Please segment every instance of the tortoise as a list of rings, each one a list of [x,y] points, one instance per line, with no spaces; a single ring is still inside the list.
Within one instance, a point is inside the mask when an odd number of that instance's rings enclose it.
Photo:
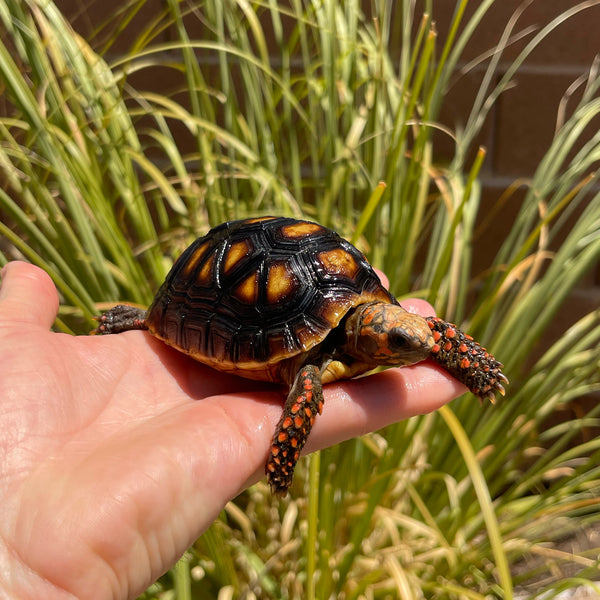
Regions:
[[[251,379],[284,383],[290,389],[274,435],[265,470],[272,493],[284,497],[292,481],[294,468],[316,418],[323,410],[322,384],[353,377],[382,366],[405,366],[431,358],[480,398],[494,401],[496,393],[504,394],[502,364],[455,325],[436,317],[423,317],[407,312],[384,286],[362,252],[332,230],[311,221],[272,216],[227,222],[214,228],[191,244],[177,259],[147,311],[121,304],[101,315],[96,333],[109,334],[141,328],[178,350],[215,369]]]

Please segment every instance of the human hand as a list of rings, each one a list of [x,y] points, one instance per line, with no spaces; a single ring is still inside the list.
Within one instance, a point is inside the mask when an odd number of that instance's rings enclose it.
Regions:
[[[14,598],[133,598],[166,571],[213,521],[227,502],[263,476],[264,464],[274,429],[281,413],[284,394],[280,388],[219,373],[174,350],[139,330],[111,336],[73,336],[49,331],[58,309],[58,293],[48,276],[35,266],[15,261],[3,269],[0,293],[0,505],[3,509],[0,524],[0,592]],[[377,429],[410,416],[432,412],[466,390],[434,364],[425,363],[326,386],[324,413],[318,418],[306,448],[307,453]],[[432,308],[421,300],[402,304],[423,315],[432,314]]]

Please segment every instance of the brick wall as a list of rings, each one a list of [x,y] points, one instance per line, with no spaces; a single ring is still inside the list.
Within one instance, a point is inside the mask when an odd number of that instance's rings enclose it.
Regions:
[[[600,54],[600,3],[590,7],[561,24],[536,49],[521,68],[515,80],[516,86],[502,95],[494,107],[483,129],[479,142],[488,152],[482,173],[484,206],[493,203],[507,186],[519,178],[531,176],[552,140],[561,98],[576,79],[588,72],[596,54]],[[116,0],[56,0],[58,5],[80,33],[89,39],[95,31],[94,47],[102,47],[102,31],[97,28],[114,11],[118,11],[123,5]],[[497,0],[485,16],[466,49],[464,59],[465,64],[495,47],[512,15],[524,4],[522,0]],[[523,32],[531,28],[530,35],[506,49],[505,64],[514,59],[536,32],[558,15],[581,4],[581,0],[534,0],[525,9],[513,33]],[[457,78],[448,93],[441,119],[453,129],[465,121],[481,80],[484,67],[477,67]],[[560,318],[559,329],[600,305],[600,267],[586,278]],[[123,50],[129,46],[148,16],[158,14],[163,0],[148,0],[137,16],[125,28],[114,51]],[[441,46],[457,2],[453,0],[433,0],[434,16]],[[485,268],[496,248],[504,238],[506,227],[498,227],[489,234],[487,253],[480,254],[475,269]],[[516,194],[504,211],[508,226],[517,209],[520,196]],[[155,42],[168,41],[170,32],[166,29]],[[469,2],[467,16],[477,9],[479,2]],[[162,80],[159,75],[158,80],[167,87],[175,83]],[[370,0],[364,0],[365,10],[370,7]],[[189,34],[201,37],[202,32],[194,31]],[[452,149],[449,145],[446,149],[449,157]],[[577,102],[576,94],[569,107]],[[172,71],[168,71],[167,77],[173,77]],[[442,142],[440,147],[442,154],[445,148]]]
[[[596,55],[600,55],[600,4],[596,4],[560,24],[532,53],[520,69],[515,79],[516,85],[501,96],[495,105],[482,132],[480,142],[487,150],[486,162],[482,171],[483,185],[483,205],[494,202],[505,189],[518,178],[531,176],[550,145],[554,135],[560,103],[567,90],[577,78],[588,73]],[[497,43],[507,22],[522,3],[521,0],[499,0],[489,10],[465,52],[465,63],[484,53]],[[574,0],[535,0],[527,7],[514,30],[515,33],[534,27],[534,33],[507,49],[505,64],[514,59],[537,32],[561,13],[582,3]],[[479,85],[483,70],[483,66],[460,78],[450,89],[441,119],[453,127],[464,121]],[[600,305],[600,266],[583,281],[557,319],[556,331],[562,331],[577,319]],[[455,2],[433,1],[439,32],[442,37],[453,13]],[[504,228],[498,227],[490,232],[490,253],[502,241]],[[516,212],[520,198],[519,193],[507,207],[507,221]],[[567,112],[575,106],[580,96],[576,91],[567,106]],[[471,2],[467,10],[472,12],[479,3]],[[480,267],[484,267],[490,257],[483,257]],[[552,339],[546,339],[541,345],[546,348]],[[600,122],[595,122],[596,129],[600,128]]]

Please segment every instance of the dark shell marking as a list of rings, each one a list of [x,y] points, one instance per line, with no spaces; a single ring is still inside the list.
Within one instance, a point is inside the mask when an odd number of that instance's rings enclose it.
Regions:
[[[438,317],[425,318],[405,312],[382,284],[362,253],[333,231],[314,223],[286,218],[270,217],[231,222],[218,226],[187,248],[175,263],[147,312],[130,306],[118,305],[101,316],[96,333],[117,333],[132,329],[148,329],[153,335],[202,362],[217,369],[250,378],[283,382],[289,386],[289,393],[273,439],[265,470],[272,492],[284,496],[292,482],[294,468],[316,418],[323,408],[322,382],[355,376],[381,365],[405,365],[431,358],[480,398],[494,400],[496,393],[504,394],[502,365],[472,338]]]

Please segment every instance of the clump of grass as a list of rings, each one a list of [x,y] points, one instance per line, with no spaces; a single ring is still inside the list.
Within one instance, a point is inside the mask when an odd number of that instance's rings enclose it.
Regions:
[[[599,441],[578,441],[576,433],[599,424],[597,410],[546,429],[543,422],[557,407],[600,389],[600,312],[592,312],[574,324],[535,361],[535,346],[576,284],[600,256],[600,198],[595,170],[600,156],[600,135],[585,128],[600,113],[596,64],[582,82],[581,100],[557,129],[555,139],[526,190],[518,214],[492,265],[484,274],[471,273],[480,200],[479,172],[486,153],[472,146],[488,112],[527,55],[565,19],[593,3],[577,4],[536,33],[502,76],[497,77],[501,56],[515,35],[516,13],[487,63],[487,70],[464,131],[454,135],[455,158],[445,167],[436,163],[434,133],[446,89],[468,41],[493,1],[482,1],[467,20],[465,0],[459,1],[446,39],[440,48],[431,1],[418,16],[412,2],[374,2],[369,19],[355,2],[205,2],[195,8],[171,0],[121,56],[109,55],[114,39],[103,37],[104,58],[75,34],[52,3],[6,1],[0,11],[6,32],[0,51],[6,110],[0,121],[0,166],[4,184],[0,193],[0,263],[22,255],[49,271],[64,298],[59,328],[83,332],[102,303],[149,301],[175,255],[210,224],[247,215],[271,213],[305,215],[335,227],[358,243],[390,277],[393,292],[427,297],[443,315],[463,324],[505,362],[511,384],[509,398],[494,408],[478,408],[468,396],[432,415],[415,418],[328,450],[299,467],[291,498],[275,501],[261,482],[240,496],[186,555],[180,566],[145,593],[155,598],[173,585],[178,597],[370,597],[512,597],[514,587],[536,574],[522,570],[515,581],[510,568],[525,555],[544,555],[544,545],[581,527],[596,525],[600,517]],[[135,80],[144,70],[161,68],[179,77],[174,94],[140,89]],[[556,590],[593,576],[598,562],[585,552],[569,557],[554,554],[552,567],[569,561],[578,567],[579,578],[545,587]],[[166,27],[175,34],[170,43],[153,42]],[[202,25],[202,37],[194,38],[187,31]],[[123,7],[120,18],[139,7]]]

